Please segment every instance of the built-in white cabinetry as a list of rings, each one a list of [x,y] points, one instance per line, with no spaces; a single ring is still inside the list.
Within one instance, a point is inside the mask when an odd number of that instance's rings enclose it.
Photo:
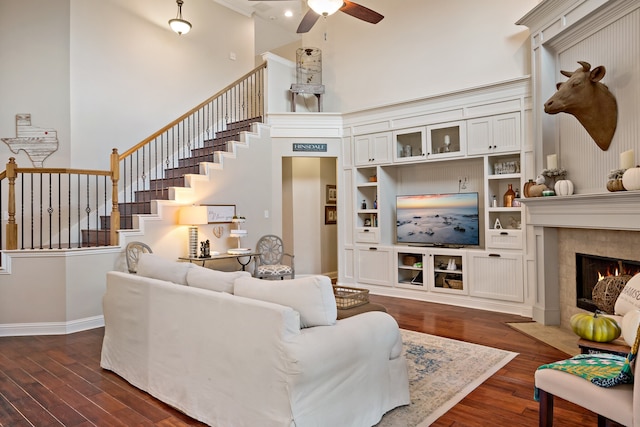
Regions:
[[[485,239],[487,248],[508,249],[523,249],[523,235],[522,212],[523,208],[517,201],[511,206],[505,206],[504,195],[511,188],[518,195],[523,183],[521,169],[521,159],[520,153],[486,156],[486,180],[485,203],[487,207],[486,223],[487,225]]]
[[[358,246],[356,250],[357,252],[357,277],[358,283],[386,286],[392,286],[391,270],[392,266],[392,255],[393,251],[391,247],[375,246]]]
[[[399,116],[395,111],[387,116],[371,116],[376,127],[390,130],[377,133],[358,134],[358,130],[368,131],[375,127],[362,121],[359,115],[351,128],[354,159],[352,173],[350,203],[353,207],[341,217],[353,224],[350,229],[354,244],[353,261],[356,283],[389,295],[528,314],[523,273],[524,254],[527,249],[524,232],[525,208],[516,203],[505,207],[504,196],[510,187],[520,192],[527,176],[523,170],[525,156],[521,121],[525,115],[525,96],[512,98],[512,88],[508,82],[504,92],[493,100],[487,92],[481,92],[487,102],[464,105],[459,98],[443,99],[440,110],[429,105],[421,112],[408,105],[406,116]],[[478,218],[480,243],[476,246],[452,247],[408,245],[397,241],[396,199],[398,195],[440,194],[457,192],[478,192]],[[516,83],[525,94],[529,87],[524,80]]]
[[[459,121],[426,126],[427,142],[427,157],[430,159],[447,158],[464,156],[466,152],[467,139],[466,138],[466,121]]]
[[[379,210],[377,205],[379,196],[378,190],[377,173],[377,167],[372,167],[356,168],[356,208],[355,241],[363,243],[378,243],[380,235],[378,225],[378,218]]]
[[[520,117],[520,112],[472,119],[467,120],[467,137],[468,141],[467,152],[469,155],[490,154],[519,151],[521,146]]]
[[[354,149],[355,153],[355,163],[357,166],[382,164],[391,162],[392,158],[391,151],[391,146],[392,132],[384,132],[380,133],[358,136],[354,140],[355,145]]]
[[[470,296],[516,302],[523,302],[524,295],[523,274],[523,262],[521,254],[509,252],[477,251],[469,251],[467,255],[470,266],[471,276]]]
[[[426,130],[425,126],[420,128],[404,129],[393,133],[393,142],[394,150],[393,157],[395,162],[403,162],[416,160],[420,160],[426,157],[427,149]]]

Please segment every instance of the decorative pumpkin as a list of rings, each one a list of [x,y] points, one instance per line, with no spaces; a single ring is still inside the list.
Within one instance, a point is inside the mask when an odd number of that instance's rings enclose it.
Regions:
[[[574,333],[575,333],[582,338],[592,341],[599,342],[609,342],[614,340],[621,335],[621,329],[617,322],[613,319],[605,316],[599,316],[597,312],[593,314],[589,313],[578,313],[573,315],[570,320],[570,324]]]
[[[572,195],[574,191],[574,186],[571,180],[566,179],[564,180],[558,180],[555,184],[554,188],[556,195],[561,196],[565,196]]]
[[[529,197],[541,197],[543,192],[543,191],[548,190],[548,187],[544,184],[534,184],[529,187]]]
[[[623,182],[623,185],[625,189],[630,191],[635,190],[640,190],[640,167],[636,167],[630,168],[625,171],[622,178]]]
[[[640,322],[640,310],[631,310],[624,315],[621,323],[622,323],[621,327],[623,339],[630,347],[634,344]]]
[[[623,184],[623,180],[621,179],[612,179],[607,182],[606,189],[611,192],[621,191],[625,191],[625,188]]]
[[[533,180],[534,179],[529,179],[527,183],[524,184],[523,189],[523,194],[525,198],[527,197],[531,197],[529,193],[530,187],[536,184],[535,183]]]

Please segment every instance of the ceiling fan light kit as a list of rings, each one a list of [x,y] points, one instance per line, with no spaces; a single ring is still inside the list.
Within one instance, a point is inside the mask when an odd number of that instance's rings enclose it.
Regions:
[[[372,24],[376,24],[382,20],[384,16],[366,7],[349,0],[307,0],[307,3],[310,8],[303,17],[296,31],[298,34],[309,32],[321,16],[329,16],[339,11],[361,20]],[[279,0],[249,0],[252,1],[281,1]]]
[[[182,16],[181,8],[183,4],[183,0],[176,0],[178,7],[177,17],[168,21],[170,28],[179,35],[186,34],[190,31],[192,27],[191,23],[183,19]]]
[[[320,15],[324,16],[328,16],[333,14],[339,10],[343,6],[344,2],[343,0],[308,0],[308,6],[315,12]]]

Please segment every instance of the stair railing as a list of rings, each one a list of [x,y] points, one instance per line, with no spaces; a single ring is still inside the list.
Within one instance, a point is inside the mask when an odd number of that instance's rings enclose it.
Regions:
[[[20,168],[12,156],[6,166],[6,170],[0,173],[0,209],[6,216],[6,243],[2,235],[2,227],[0,227],[0,242],[5,242],[1,249],[13,250],[18,249],[65,249],[98,246],[104,246],[106,238],[102,237],[101,225],[106,218],[114,217],[118,219],[119,214],[110,203],[112,195],[117,192],[117,169],[109,171],[61,168]],[[2,196],[3,180],[7,180],[7,206],[2,206],[4,200]],[[117,163],[118,154],[115,149],[112,154],[112,165]]]
[[[122,154],[114,148],[111,154],[109,171],[59,168],[20,168],[12,157],[4,170],[0,173],[0,222],[6,225],[0,228],[0,249],[60,249],[112,245],[118,245],[118,229],[132,228],[132,214],[150,214],[150,200],[167,198],[170,186],[184,186],[184,173],[197,173],[200,162],[215,160],[216,151],[226,151],[228,140],[224,135],[231,125],[235,131],[247,129],[252,122],[263,121],[264,115],[265,62]],[[3,207],[3,189],[7,186],[7,205]]]
[[[178,118],[120,155],[121,169],[121,176],[119,189],[120,199],[119,209],[121,214],[120,228],[132,228],[132,214],[150,214],[150,200],[168,199],[169,186],[184,186],[184,173],[199,173],[199,164],[206,161],[213,162],[218,151],[227,151],[227,141],[224,134],[232,126],[248,130],[250,123],[263,120],[265,108],[264,103],[265,62]]]

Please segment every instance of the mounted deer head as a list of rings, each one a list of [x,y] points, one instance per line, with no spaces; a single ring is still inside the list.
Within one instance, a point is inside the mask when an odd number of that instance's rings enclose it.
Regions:
[[[562,112],[573,115],[579,121],[601,150],[606,151],[609,147],[616,129],[617,121],[617,105],[615,97],[604,84],[600,83],[606,72],[605,66],[599,66],[590,71],[591,65],[583,61],[577,61],[582,66],[573,72],[560,71],[565,76],[570,78],[566,82],[556,84],[557,91],[544,105],[544,111],[549,114],[556,114]]]

